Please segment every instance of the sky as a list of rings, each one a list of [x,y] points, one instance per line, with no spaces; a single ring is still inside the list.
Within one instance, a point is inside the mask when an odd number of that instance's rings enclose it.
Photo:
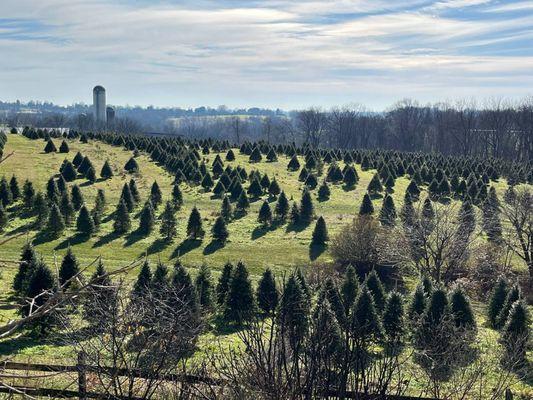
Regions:
[[[294,109],[312,106],[328,107],[358,103],[374,110],[381,110],[404,98],[416,99],[422,103],[469,98],[484,99],[498,97],[514,100],[533,94],[533,1],[446,0],[434,1],[412,0],[372,1],[350,0],[325,1],[247,0],[183,0],[2,0],[0,4],[0,101],[37,100],[65,104],[92,102],[92,87],[99,84],[106,88],[108,103],[116,105],[142,105],[192,107],[200,106],[259,107]]]

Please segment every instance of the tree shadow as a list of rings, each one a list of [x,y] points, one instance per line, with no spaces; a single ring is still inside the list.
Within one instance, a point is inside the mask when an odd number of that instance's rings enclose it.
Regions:
[[[309,225],[309,224],[300,223],[294,224],[295,223],[291,223],[287,226],[286,231],[287,233],[292,232],[298,233],[301,232],[306,229]]]
[[[327,246],[325,245],[319,245],[311,244],[309,248],[309,257],[311,261],[315,260],[323,254],[327,248]]]
[[[225,246],[226,245],[222,242],[217,240],[213,240],[204,248],[203,253],[205,255],[209,255],[214,253]]]
[[[384,197],[381,193],[373,193],[375,194],[370,194],[370,198],[373,200],[378,199],[380,199]]]
[[[219,315],[214,318],[214,333],[217,335],[229,335],[234,334],[242,330],[244,327],[235,323],[231,323],[225,320],[222,316]]]
[[[84,233],[79,232],[61,242],[53,249],[57,250],[60,250],[68,248],[69,246],[76,245],[83,243],[89,240],[90,236]],[[36,244],[38,243],[34,241],[35,245]]]
[[[93,185],[93,182],[92,182],[88,180],[80,184],[79,185],[80,189],[82,187],[87,187]]]
[[[251,237],[252,240],[256,240],[266,235],[271,229],[271,227],[269,226],[259,225],[261,226],[257,226],[252,232]]]
[[[355,190],[356,186],[356,184],[352,185],[348,185],[344,184],[343,186],[342,184],[342,189],[346,192],[347,192]]]
[[[101,247],[107,244],[108,244],[121,236],[120,234],[114,231],[111,232],[101,237],[94,243],[92,247],[94,248]]]
[[[19,233],[31,230],[34,224],[32,223],[29,223],[22,225],[6,233],[8,236],[11,235],[19,234]]]
[[[106,223],[112,220],[114,216],[114,213],[112,213],[108,215],[103,218],[102,219],[101,223]]]
[[[147,255],[155,254],[160,252],[166,248],[170,243],[170,241],[168,241],[164,238],[157,238],[146,250]]]
[[[140,233],[138,229],[126,236],[126,241],[123,247],[127,247],[131,246],[137,242],[147,237],[147,236]]]
[[[179,244],[173,252],[170,258],[172,259],[183,255],[201,246],[202,241],[201,240],[191,239],[185,239],[184,241]]]

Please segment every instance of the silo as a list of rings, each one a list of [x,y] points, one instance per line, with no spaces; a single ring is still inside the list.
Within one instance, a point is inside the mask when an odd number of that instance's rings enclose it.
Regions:
[[[94,108],[95,120],[99,123],[106,123],[107,119],[106,110],[106,96],[105,89],[101,86],[94,86],[93,93],[93,104]]]
[[[115,109],[111,106],[107,106],[106,111],[107,124],[111,124],[114,122],[115,116]]]

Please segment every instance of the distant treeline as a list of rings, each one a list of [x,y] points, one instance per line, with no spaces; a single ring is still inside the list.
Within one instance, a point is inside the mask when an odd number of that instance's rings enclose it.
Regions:
[[[253,108],[238,110],[230,110],[224,107],[213,109],[203,107],[187,110],[176,108],[117,108],[117,118],[111,127],[99,127],[95,125],[89,106],[78,105],[59,109],[47,103],[36,106],[42,113],[18,113],[11,103],[0,103],[0,110],[9,110],[3,118],[5,123],[18,126],[27,125],[46,127],[67,127],[84,131],[107,129],[122,133],[157,132],[195,138],[217,138],[240,144],[246,141],[264,140],[273,144],[297,143],[317,147],[332,147],[344,149],[374,149],[378,148],[407,151],[438,152],[447,155],[494,157],[529,163],[533,158],[533,99],[527,99],[521,102],[513,104],[495,100],[486,103],[482,107],[472,102],[441,103],[423,106],[411,100],[403,100],[384,112],[374,113],[358,105],[327,110],[315,108],[286,112]]]

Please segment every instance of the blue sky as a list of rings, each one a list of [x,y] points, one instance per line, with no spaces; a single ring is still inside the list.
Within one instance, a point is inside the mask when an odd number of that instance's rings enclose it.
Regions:
[[[199,105],[241,107],[257,106],[290,109],[313,105],[325,107],[358,103],[379,111],[404,98],[414,98],[422,103],[462,99],[502,97],[512,101],[533,94],[533,1],[447,0],[363,1],[353,0],[321,1],[201,0],[191,1],[119,0],[2,0],[0,18],[0,100],[47,100],[62,104],[92,101],[91,87],[99,83],[107,88],[109,104],[195,107]]]

